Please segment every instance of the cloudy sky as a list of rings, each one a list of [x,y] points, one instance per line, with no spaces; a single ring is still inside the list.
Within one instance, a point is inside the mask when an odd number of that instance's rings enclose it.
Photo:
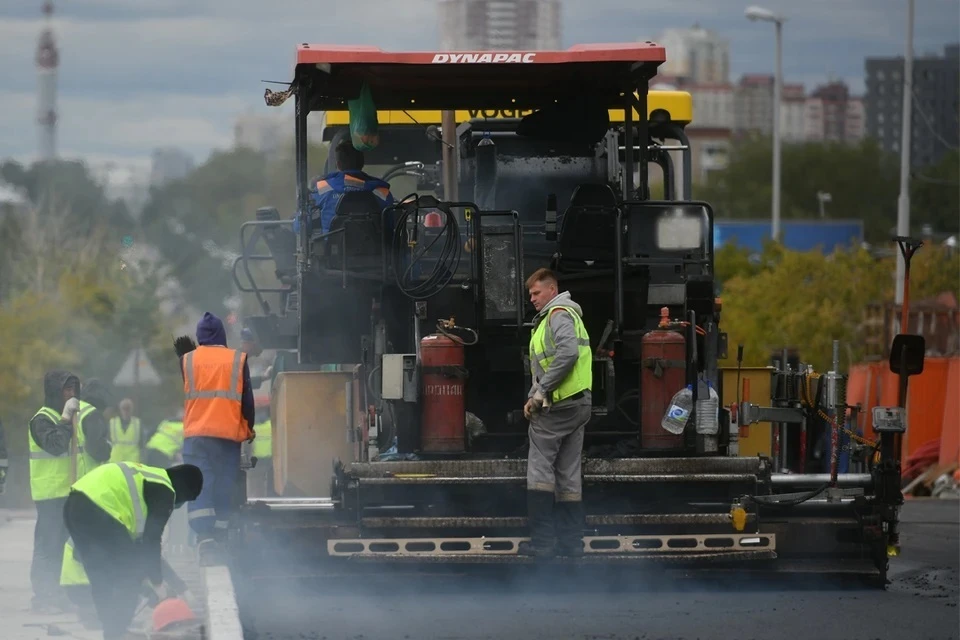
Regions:
[[[231,146],[233,120],[244,111],[265,112],[262,80],[288,80],[291,76],[295,43],[372,44],[391,50],[432,49],[437,45],[436,0],[312,0],[150,0],[58,0],[54,25],[61,56],[59,88],[59,152],[63,156],[144,166],[153,147],[176,145],[202,161],[212,149]],[[862,91],[864,57],[903,55],[907,0],[756,0],[760,4],[788,15],[784,48],[784,69],[787,82],[804,82],[809,89],[829,76],[844,78],[855,91]],[[733,79],[746,72],[773,72],[773,29],[769,24],[748,22],[742,15],[747,0],[563,0],[563,46],[579,42],[620,42],[654,38],[663,28],[702,25],[730,38]],[[0,57],[5,63],[0,79],[0,156],[29,160],[36,150],[34,52],[42,25],[41,0],[16,0],[0,3]],[[944,44],[960,39],[960,0],[917,0],[915,42],[917,54],[940,53]]]

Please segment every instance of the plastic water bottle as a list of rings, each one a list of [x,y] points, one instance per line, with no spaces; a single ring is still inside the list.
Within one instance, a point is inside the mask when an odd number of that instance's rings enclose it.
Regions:
[[[687,385],[686,387],[675,394],[672,399],[670,405],[661,422],[661,427],[673,434],[678,435],[683,433],[693,407],[693,402],[692,385]]]
[[[716,435],[719,430],[719,398],[717,393],[713,388],[711,383],[707,382],[709,390],[708,397],[699,397],[696,404],[696,433],[707,435]]]

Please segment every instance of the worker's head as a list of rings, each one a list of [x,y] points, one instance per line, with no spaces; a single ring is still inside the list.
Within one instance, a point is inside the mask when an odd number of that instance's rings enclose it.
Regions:
[[[262,353],[262,349],[252,331],[248,328],[243,328],[240,335],[241,339],[241,343],[240,350],[246,353],[250,356],[254,357],[258,356]]]
[[[364,157],[363,153],[355,148],[350,140],[344,140],[338,144],[335,150],[336,161],[338,170],[343,171],[359,171],[363,169],[364,165]]]
[[[180,507],[185,503],[191,501],[196,500],[203,488],[203,474],[199,468],[190,464],[182,464],[171,467],[166,470],[169,477],[175,493],[175,506]]]
[[[556,275],[550,270],[545,268],[541,268],[536,271],[527,279],[526,284],[529,294],[531,303],[538,312],[558,294],[558,281]]]
[[[197,324],[196,335],[198,344],[202,346],[227,346],[226,333],[223,323],[217,316],[209,312],[205,312],[203,316]]]
[[[133,401],[129,398],[124,398],[118,405],[120,417],[124,420],[130,420],[133,415],[134,407]]]
[[[106,411],[114,401],[111,391],[102,381],[96,378],[90,378],[82,386],[80,398],[102,412]]]
[[[44,404],[49,407],[59,409],[67,400],[78,395],[80,390],[80,385],[78,377],[66,370],[53,370],[47,372],[44,377]]]
[[[78,377],[71,374],[66,379],[62,388],[62,398],[64,401],[79,396],[80,390],[80,382]]]

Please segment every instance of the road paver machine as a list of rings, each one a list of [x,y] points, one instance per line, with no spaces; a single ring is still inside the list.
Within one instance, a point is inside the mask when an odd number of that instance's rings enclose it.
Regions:
[[[267,92],[267,104],[294,103],[298,232],[294,233],[290,214],[264,207],[241,231],[242,256],[235,266],[237,285],[255,296],[261,313],[243,318],[265,349],[277,349],[271,403],[275,496],[247,497],[233,531],[237,560],[249,575],[351,569],[393,563],[528,563],[515,549],[525,537],[526,422],[521,411],[531,382],[527,351],[533,313],[523,282],[539,267],[550,267],[583,309],[593,353],[593,418],[586,430],[583,471],[586,518],[583,558],[555,560],[574,563],[710,563],[717,567],[841,569],[885,577],[888,553],[895,548],[900,475],[889,448],[903,424],[895,411],[887,416],[879,445],[860,437],[861,466],[856,473],[837,473],[836,458],[822,473],[809,473],[777,447],[774,455],[745,455],[738,445],[749,424],[776,424],[771,434],[804,433],[818,424],[833,432],[856,432],[856,411],[846,406],[844,375],[786,364],[762,372],[771,391],[754,405],[739,381],[717,367],[728,351],[714,275],[713,210],[690,196],[690,146],[683,129],[693,114],[689,94],[648,90],[666,51],[653,43],[578,45],[564,51],[421,52],[389,53],[375,48],[299,45],[294,80],[286,92]],[[348,105],[364,91],[379,110],[379,144],[367,153],[367,171],[382,167],[397,203],[384,210],[370,192],[345,193],[327,233],[311,222],[313,185],[333,166],[308,166],[307,114],[326,112],[328,141],[350,140]],[[694,396],[694,414],[680,435],[660,426],[674,394],[689,385]],[[651,200],[652,174],[664,176],[664,198]],[[257,264],[269,263],[273,284],[257,283]]]

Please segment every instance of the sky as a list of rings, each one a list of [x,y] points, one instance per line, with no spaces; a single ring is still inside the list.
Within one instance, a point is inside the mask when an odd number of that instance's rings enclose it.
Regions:
[[[59,0],[53,24],[60,52],[58,155],[146,168],[153,148],[168,146],[182,148],[201,163],[214,149],[231,147],[235,118],[242,113],[269,113],[263,99],[264,80],[290,80],[296,43],[367,44],[390,50],[430,50],[438,47],[437,0],[354,0],[347,2],[292,0],[153,0],[144,3],[127,0]],[[831,77],[845,79],[855,92],[863,92],[864,58],[903,55],[907,0],[756,0],[764,6],[789,17],[784,29],[784,74],[787,82],[804,82],[809,90]],[[655,38],[665,28],[700,25],[730,39],[732,81],[745,73],[772,73],[775,35],[771,24],[749,22],[744,16],[745,0],[563,0],[563,47],[582,42],[629,42]],[[0,2],[0,57],[5,63],[0,79],[0,155],[30,162],[37,148],[35,48],[43,23],[40,0]],[[943,45],[960,40],[960,0],[916,0],[915,49],[917,55],[942,53]],[[292,100],[284,108],[292,121]]]

